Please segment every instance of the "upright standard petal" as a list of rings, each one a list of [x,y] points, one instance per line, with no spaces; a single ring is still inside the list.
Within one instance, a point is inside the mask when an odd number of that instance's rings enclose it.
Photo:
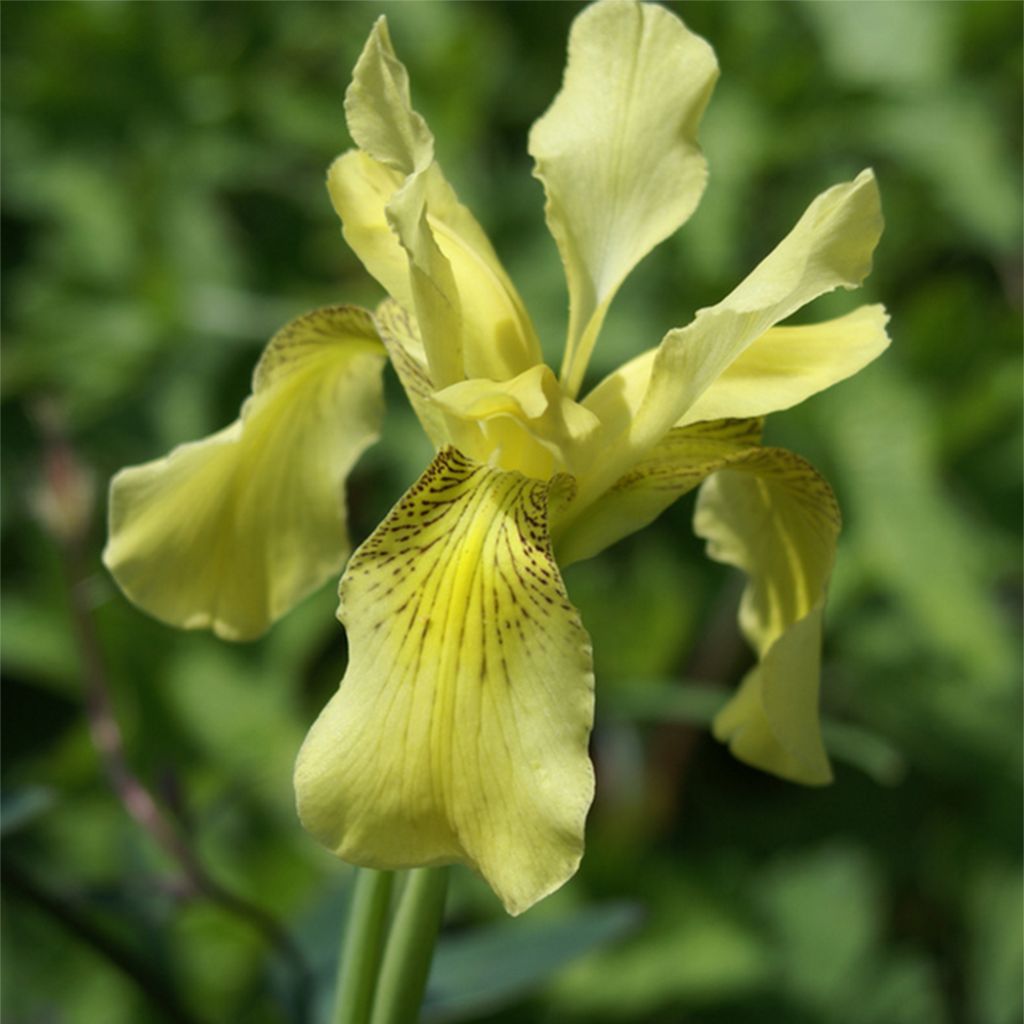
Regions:
[[[376,439],[382,411],[381,370],[386,357],[367,312],[349,306],[317,310],[291,322],[273,337],[254,372],[253,391],[236,422],[205,440],[180,446],[162,459],[120,471],[111,482],[108,542],[102,558],[124,592],[135,603],[164,622],[184,628],[208,628],[227,640],[254,639],[309,592],[339,572],[349,552],[343,481],[362,451]]]
[[[401,184],[388,199],[384,209],[386,220],[407,256],[410,289],[433,379],[441,384],[461,379],[463,365],[461,311],[450,263],[439,248],[427,220],[426,199],[427,175],[434,161],[434,140],[423,118],[412,109],[407,71],[394,54],[385,18],[378,18],[354,69],[352,81],[346,93],[345,108],[349,129],[358,146],[390,177],[400,177]]]
[[[570,297],[570,322],[561,379],[571,398],[578,393],[593,346],[610,302],[627,274],[647,253],[681,226],[694,210],[705,186],[706,164],[697,142],[697,128],[719,71],[713,51],[704,40],[689,32],[679,19],[658,5],[609,0],[587,7],[572,24],[564,83],[552,106],[531,130],[529,148],[547,197],[546,216],[565,267]]]
[[[602,491],[645,454],[677,423],[687,422],[687,413],[716,380],[773,326],[815,298],[838,287],[855,288],[870,271],[872,255],[883,227],[878,191],[873,173],[867,169],[851,182],[835,186],[817,197],[787,236],[732,293],[715,306],[701,309],[689,326],[668,332],[655,352],[645,382],[642,366],[631,374],[612,374],[582,402],[599,417],[612,454],[597,477],[580,482],[583,503]],[[638,377],[645,385],[638,399],[635,388]]]
[[[459,201],[434,158],[434,141],[423,118],[411,106],[407,72],[394,53],[383,17],[377,23],[356,66],[345,102],[350,132],[361,150],[342,155],[329,170],[328,187],[347,240],[374,277],[406,308],[415,309],[432,377],[441,387],[471,375],[505,380],[541,360],[540,347],[525,308],[480,225]]]
[[[696,533],[706,539],[709,557],[742,569],[750,578],[741,601],[739,618],[741,629],[758,654],[758,664],[744,677],[739,690],[715,719],[714,732],[743,761],[796,782],[818,785],[831,781],[831,771],[821,737],[818,717],[821,631],[825,592],[832,567],[840,524],[838,505],[826,481],[807,462],[782,449],[761,449],[711,476],[701,487],[694,519]]]
[[[547,533],[548,503],[561,500],[562,481],[542,482],[488,468],[446,447],[352,559],[341,582],[339,615],[349,635],[350,662],[340,688],[313,726],[299,754],[295,778],[299,815],[308,830],[345,860],[386,870],[457,861],[478,869],[513,915],[522,912],[574,874],[582,854],[584,821],[593,795],[593,775],[586,748],[594,709],[590,643],[553,562]]]

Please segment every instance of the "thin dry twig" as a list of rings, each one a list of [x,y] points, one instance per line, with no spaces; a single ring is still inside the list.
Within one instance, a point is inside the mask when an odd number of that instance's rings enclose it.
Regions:
[[[6,891],[23,899],[46,914],[67,931],[81,939],[92,949],[133,982],[162,1016],[173,1024],[200,1024],[200,1020],[185,1007],[171,985],[137,952],[116,940],[92,920],[77,903],[71,894],[54,892],[42,885],[18,865],[15,859],[5,856],[2,866],[2,878]]]
[[[81,464],[51,411],[38,417],[46,439],[44,488],[36,505],[41,517],[58,545],[67,579],[75,638],[82,663],[86,717],[90,735],[112,790],[129,815],[176,864],[188,895],[207,899],[259,931],[290,968],[295,980],[294,1007],[298,1021],[308,1019],[312,975],[304,956],[285,929],[273,915],[218,882],[206,869],[193,846],[131,769],[109,687],[106,666],[87,590],[90,575],[86,544],[92,511],[92,487],[89,473]]]

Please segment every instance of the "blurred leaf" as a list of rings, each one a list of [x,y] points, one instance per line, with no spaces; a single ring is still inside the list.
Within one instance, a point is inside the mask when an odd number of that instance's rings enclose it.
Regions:
[[[636,678],[624,681],[609,694],[602,710],[612,716],[635,720],[678,722],[707,728],[729,697],[720,687],[702,683],[644,679]]]
[[[946,1019],[933,971],[918,958],[898,953],[887,960],[883,951],[882,894],[875,871],[864,851],[835,846],[780,862],[761,878],[761,900],[773,920],[777,938],[776,948],[787,987],[799,1001],[820,1014],[822,1020],[860,1024],[939,1024]]]
[[[665,680],[629,680],[610,690],[603,700],[602,712],[632,720],[646,720],[656,722],[680,722],[707,729],[729,696],[719,688],[701,683],[678,683]],[[822,730],[826,746],[832,756],[860,769],[881,785],[895,785],[901,781],[905,772],[904,760],[898,750],[882,737],[864,728],[823,717]]]
[[[685,879],[674,864],[674,877],[659,877],[657,904],[650,907],[651,921],[636,938],[615,949],[595,954],[570,969],[558,982],[554,992],[556,1009],[570,1010],[582,1019],[637,1020],[665,1006],[735,1000],[763,985],[769,973],[769,951],[757,933],[723,899],[721,893],[694,884],[694,879]]]
[[[742,249],[753,184],[763,164],[771,132],[756,96],[745,90],[734,79],[719,83],[702,134],[702,146],[712,169],[707,191],[691,221],[670,244],[678,250],[690,274],[712,282],[749,272],[737,259]],[[679,308],[671,327],[684,324],[693,311]],[[652,339],[644,348],[656,343]]]
[[[347,865],[342,864],[324,851],[321,856],[332,869],[326,876],[315,897],[300,915],[293,927],[294,937],[313,974],[313,991],[310,999],[312,1024],[332,1024],[332,1019],[340,953],[349,909],[355,871]],[[276,968],[271,975],[272,987],[284,997],[290,979],[284,978]]]
[[[23,594],[5,592],[3,596],[3,639],[1,663],[6,674],[22,674],[66,688],[76,679],[79,668],[78,654],[69,631],[66,612],[37,600],[32,600]]]
[[[697,622],[696,591],[687,582],[693,570],[686,558],[684,542],[669,548],[648,534],[641,534],[622,543],[630,556],[617,562],[607,559],[593,559],[570,566],[565,575],[568,592],[580,610],[584,624],[593,637],[601,639],[594,645],[596,672],[599,679],[623,678],[665,674],[677,663]],[[692,538],[684,538],[694,547]]]
[[[180,985],[183,992],[204,992],[203,1007],[205,1020],[244,1020],[253,1024],[278,1024],[284,1015],[265,998],[253,999],[253,989],[262,979],[253,976],[252,965],[262,959],[266,951],[266,941],[250,924],[210,903],[197,901],[185,906],[170,924],[181,975]]]
[[[442,939],[435,954],[422,1015],[422,1021],[434,1023],[467,1020],[490,1013],[524,998],[578,957],[622,939],[638,927],[641,915],[637,906],[626,904],[608,904],[584,908],[563,919],[523,919],[499,924]]]
[[[983,96],[973,95],[958,84],[957,92],[892,104],[876,112],[871,129],[878,143],[901,162],[913,165],[933,188],[939,209],[958,219],[963,229],[995,250],[1012,252],[1020,244],[1021,197],[1018,173],[1005,143],[1007,126],[998,121],[990,103]],[[886,8],[890,4],[871,4],[864,9]]]
[[[0,838],[6,839],[12,834],[30,825],[49,811],[56,804],[56,794],[51,788],[43,786],[29,786],[18,789],[3,791],[0,795]]]
[[[877,973],[852,1001],[848,1019],[857,1024],[942,1024],[950,1018],[934,967],[922,955],[896,951],[877,968]]]
[[[167,686],[179,716],[211,760],[232,780],[236,780],[291,818],[294,800],[291,788],[292,765],[304,732],[296,704],[285,677],[247,652],[203,637],[203,642],[188,645],[174,662]]]
[[[892,372],[878,366],[833,392],[827,421],[845,487],[841,490],[848,508],[847,559],[860,559],[859,567],[903,602],[919,624],[923,644],[942,652],[960,666],[979,696],[1003,692],[1014,675],[1015,655],[1003,614],[994,599],[991,582],[986,576],[985,533],[981,524],[970,522],[953,507],[940,482],[930,439],[927,401]]]
[[[826,718],[822,719],[822,730],[826,748],[832,757],[857,767],[879,784],[891,786],[898,785],[904,778],[906,771],[906,762],[899,750],[883,737],[866,728]]]
[[[952,70],[957,14],[955,5],[917,0],[889,0],[885,3],[864,3],[859,0],[805,0],[804,9],[819,32],[831,68],[840,79],[853,84],[902,90],[912,86],[925,86],[947,78]]]
[[[970,1019],[973,1024],[1012,1024],[1024,1018],[1024,922],[1021,917],[1024,904],[1024,884],[1018,864],[988,865],[969,883],[966,894],[968,902],[968,925],[972,940],[969,964],[969,990]]]
[[[870,960],[881,937],[880,896],[876,877],[862,852],[836,847],[781,861],[761,878],[761,899],[772,919],[778,940],[777,951],[788,986],[804,1001],[815,1007],[838,1007],[855,999],[867,976]]]

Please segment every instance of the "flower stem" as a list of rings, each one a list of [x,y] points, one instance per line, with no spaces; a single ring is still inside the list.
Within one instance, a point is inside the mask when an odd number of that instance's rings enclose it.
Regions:
[[[438,932],[443,916],[448,877],[448,867],[416,869],[410,872],[399,905],[387,944],[376,991],[371,1024],[413,1024],[417,1020],[426,985]]]
[[[393,872],[359,868],[357,872],[353,901],[349,914],[339,969],[337,993],[333,1019],[334,1024],[368,1024],[373,1004],[374,991],[383,950],[394,878]]]

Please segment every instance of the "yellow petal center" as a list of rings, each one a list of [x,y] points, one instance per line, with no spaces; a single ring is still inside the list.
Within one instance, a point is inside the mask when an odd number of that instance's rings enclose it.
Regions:
[[[516,471],[534,479],[547,480],[558,473],[567,472],[577,477],[585,471],[591,455],[590,442],[599,426],[597,417],[565,394],[553,372],[545,364],[538,364],[508,381],[477,379],[458,382],[436,393],[432,399],[445,413],[451,438],[458,448],[477,460],[505,470]]]

